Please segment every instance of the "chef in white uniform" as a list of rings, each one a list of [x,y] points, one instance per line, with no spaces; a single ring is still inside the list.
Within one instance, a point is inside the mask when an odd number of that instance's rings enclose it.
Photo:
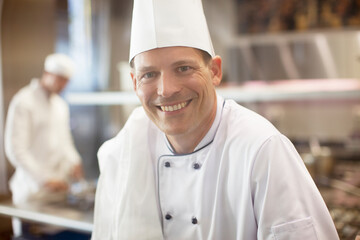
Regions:
[[[215,87],[221,82],[221,57],[215,56],[200,0],[185,0],[180,2],[175,0],[135,0],[134,5],[130,52],[131,75],[135,91],[143,106],[134,111],[123,128],[116,137],[103,144],[98,153],[100,173],[96,198],[93,240],[129,240],[148,239],[195,240],[199,239],[216,240],[248,240],[263,239],[292,240],[339,239],[331,217],[321,196],[299,155],[290,141],[264,118],[230,100],[225,100],[216,94]]]
[[[32,199],[41,200],[45,200],[53,194],[67,190],[68,185],[68,181],[72,178],[78,179],[82,177],[81,158],[74,146],[69,124],[69,108],[65,101],[58,95],[64,88],[74,72],[74,63],[69,57],[63,54],[54,53],[48,56],[45,60],[43,76],[39,79],[32,79],[31,83],[20,90],[13,98],[9,106],[7,117],[5,133],[5,148],[8,159],[15,168],[15,172],[10,181],[10,188],[12,192],[13,202],[16,206],[26,203]]]

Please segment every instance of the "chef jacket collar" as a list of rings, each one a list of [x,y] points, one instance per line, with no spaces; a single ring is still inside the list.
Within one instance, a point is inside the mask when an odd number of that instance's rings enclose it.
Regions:
[[[224,100],[221,96],[217,95],[217,104],[216,115],[212,125],[209,131],[196,147],[194,150],[194,152],[195,152],[205,147],[210,144],[213,140],[217,131],[218,127],[220,123],[222,112],[224,104]],[[168,149],[170,150],[172,154],[176,155],[176,154],[166,136],[164,132],[163,135]]]
[[[38,78],[33,78],[30,83],[30,88],[35,89],[33,90],[37,91],[39,97],[40,96],[41,98],[48,99],[46,91],[42,86],[41,88],[40,81]]]
[[[40,87],[40,83],[38,78],[35,78],[31,79],[30,85],[32,89],[38,89]]]

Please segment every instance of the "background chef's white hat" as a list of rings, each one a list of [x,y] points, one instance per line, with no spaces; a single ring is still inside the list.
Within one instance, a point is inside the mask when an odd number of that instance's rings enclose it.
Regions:
[[[138,54],[142,52],[157,48],[176,46],[183,46],[197,48],[205,51],[214,57],[215,55],[213,47],[205,17],[201,0],[134,0],[131,36],[129,62]]]
[[[62,76],[70,79],[74,72],[75,68],[75,64],[72,59],[65,55],[60,53],[56,53],[54,54],[48,55],[45,60],[44,66],[44,70],[47,72]]]

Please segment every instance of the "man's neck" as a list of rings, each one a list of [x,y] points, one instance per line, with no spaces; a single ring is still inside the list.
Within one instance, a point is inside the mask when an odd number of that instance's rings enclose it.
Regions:
[[[45,94],[47,97],[47,98],[51,98],[50,97],[52,94],[50,90],[49,92],[49,90],[43,80],[44,79],[40,79],[39,84],[40,82],[40,87],[44,90]]]
[[[208,119],[208,121],[200,125],[205,127],[201,128],[199,128],[195,130],[196,136],[192,133],[188,133],[177,135],[166,135],[168,140],[172,147],[174,151],[178,154],[185,154],[192,153],[195,149],[197,146],[206,135],[209,131],[213,124],[216,116],[217,108],[216,109],[217,104],[215,101],[215,105],[214,110],[211,115]]]
[[[202,135],[195,139],[193,138],[192,140],[190,137],[182,136],[167,136],[168,140],[172,147],[174,151],[178,154],[185,154],[193,152],[196,147],[200,142],[202,138],[207,134],[205,132],[205,135]]]

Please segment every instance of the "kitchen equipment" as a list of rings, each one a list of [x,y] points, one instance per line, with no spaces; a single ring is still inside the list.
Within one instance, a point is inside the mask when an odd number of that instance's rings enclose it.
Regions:
[[[310,152],[305,153],[301,154],[301,156],[310,174],[314,180],[318,185],[326,185],[326,186],[330,184],[330,178],[332,174],[334,168],[335,160],[329,147],[320,146],[319,142],[317,138],[312,138],[309,142],[310,148]]]
[[[71,184],[67,195],[67,204],[71,206],[72,206],[84,211],[92,209],[94,207],[95,195],[96,185],[96,181],[88,181],[83,179],[79,181]]]

